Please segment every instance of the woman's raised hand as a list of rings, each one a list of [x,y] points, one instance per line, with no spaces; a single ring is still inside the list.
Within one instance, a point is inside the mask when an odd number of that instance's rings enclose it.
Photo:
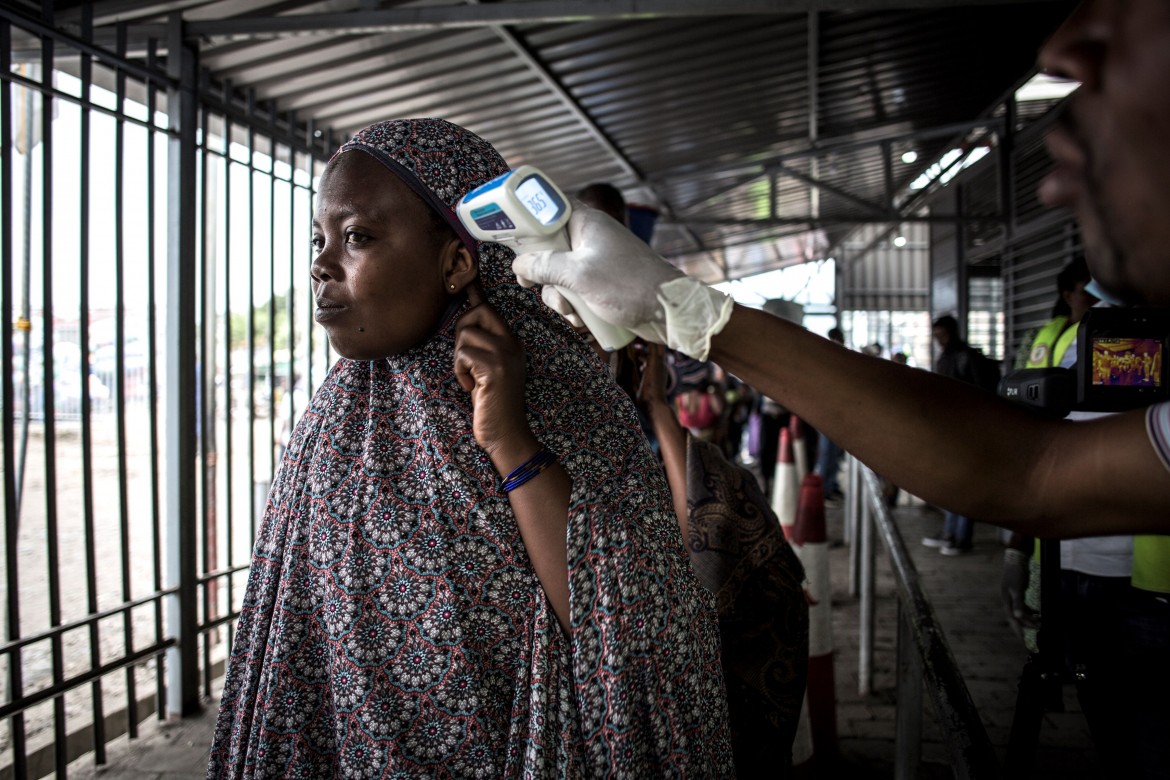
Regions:
[[[454,361],[455,376],[462,387],[471,394],[473,410],[473,433],[478,444],[486,451],[501,474],[506,474],[526,460],[541,447],[527,423],[524,391],[526,371],[523,348],[506,323],[488,302],[477,281],[466,288],[471,307],[457,322]]]

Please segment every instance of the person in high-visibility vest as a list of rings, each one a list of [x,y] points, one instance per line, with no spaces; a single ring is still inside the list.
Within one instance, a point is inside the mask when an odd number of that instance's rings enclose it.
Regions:
[[[1084,256],[1079,256],[1061,269],[1056,279],[1058,294],[1051,317],[1036,333],[1021,368],[1046,368],[1062,366],[1062,359],[1076,339],[1077,327],[1085,313],[1099,300],[1085,289],[1092,279]]]
[[[1091,274],[1082,255],[1060,270],[1056,278],[1057,295],[1051,318],[1036,332],[1022,368],[1070,367],[1075,363],[1077,327],[1084,315],[1099,300],[1084,288],[1091,282]],[[1001,592],[1013,628],[1022,635],[1029,652],[1037,654],[1036,629],[1032,617],[1040,610],[1040,546],[1029,536],[1013,532],[1007,541]],[[1127,543],[1119,559],[1111,552],[1106,554],[1114,563],[1103,567],[1099,565],[1086,574],[1128,577],[1132,545]],[[1094,539],[1078,542],[1098,551],[1102,549],[1102,543]],[[1113,552],[1116,545],[1107,547]]]

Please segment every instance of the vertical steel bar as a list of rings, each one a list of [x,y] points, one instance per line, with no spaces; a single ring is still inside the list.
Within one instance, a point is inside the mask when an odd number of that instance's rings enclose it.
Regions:
[[[196,356],[196,210],[194,186],[196,179],[196,54],[185,38],[182,17],[176,12],[169,19],[167,66],[172,83],[168,87],[167,113],[173,130],[168,149],[168,208],[166,408],[168,557],[167,585],[178,589],[168,609],[168,628],[178,644],[168,651],[168,713],[185,716],[199,710],[197,569],[198,531],[196,512]]]
[[[160,498],[161,494],[158,406],[159,388],[157,365],[158,348],[157,329],[157,264],[156,241],[157,237],[156,188],[156,145],[158,134],[156,120],[158,89],[152,79],[146,84],[147,134],[146,159],[146,179],[147,201],[146,209],[147,271],[148,410],[150,455],[151,509],[153,590],[157,593],[163,590],[164,581]],[[155,656],[156,712],[159,720],[166,718],[167,684],[165,653]],[[154,607],[155,644],[161,643],[165,637],[163,599],[155,599]],[[157,40],[151,39],[148,45],[147,62],[151,72],[157,72]]]
[[[201,397],[199,428],[199,481],[202,511],[199,517],[203,542],[200,575],[206,574],[214,568],[215,536],[212,508],[214,504],[214,450],[213,446],[214,426],[214,412],[205,389],[210,375],[214,388],[214,319],[209,320],[208,315],[214,316],[214,301],[209,299],[209,285],[213,270],[208,266],[209,244],[208,227],[209,223],[208,144],[210,111],[200,110],[201,146],[199,150],[200,180],[202,184],[199,206],[203,237],[200,243],[199,268],[200,309],[202,326],[199,352],[202,369],[198,378]],[[210,641],[204,641],[201,648],[202,658],[201,666],[204,697],[211,697]],[[212,583],[204,583],[199,589],[204,621],[212,618]]]
[[[286,436],[291,436],[291,430],[299,410],[296,408],[295,391],[297,373],[296,368],[296,334],[295,303],[298,286],[296,268],[297,247],[296,194],[296,152],[290,144],[289,149],[289,191],[288,195],[289,225],[288,247],[289,287],[287,296],[288,358],[287,396],[287,432],[281,432],[283,446]],[[296,120],[295,113],[289,113],[289,127],[294,129]]]
[[[268,347],[268,407],[267,411],[269,435],[265,444],[268,455],[268,465],[267,480],[270,485],[275,473],[276,411],[277,370],[275,345],[276,333],[276,304],[275,281],[276,262],[275,255],[275,221],[274,216],[276,208],[276,173],[275,169],[277,156],[274,113],[270,105],[268,113],[270,132],[268,139],[269,162],[268,179],[268,205],[269,213],[267,243],[268,271],[267,335]]]
[[[219,556],[217,483],[218,463],[218,400],[216,390],[216,378],[219,374],[217,342],[217,276],[213,258],[218,245],[217,234],[219,219],[219,166],[211,146],[211,111],[203,109],[201,148],[203,236],[200,263],[202,305],[201,356],[203,368],[201,386],[202,399],[201,450],[203,458],[201,473],[203,488],[203,511],[202,515],[204,547],[203,574],[213,571],[218,567]],[[211,579],[203,584],[204,621],[209,622],[218,617],[219,579]],[[210,634],[203,637],[204,694],[210,698],[212,681],[211,652],[214,637]]]
[[[78,159],[80,160],[78,218],[79,297],[81,396],[82,499],[86,569],[86,593],[88,614],[98,613],[97,556],[96,552],[97,532],[94,515],[92,409],[89,389],[90,375],[90,326],[89,266],[91,173],[90,168],[92,59],[83,51],[80,56],[81,97]],[[101,679],[97,678],[91,685],[91,712],[93,731],[95,764],[101,765],[106,762],[106,742]],[[89,623],[88,632],[91,669],[101,666],[101,641],[98,620]],[[82,33],[87,40],[92,38],[92,7],[87,4],[82,6]],[[65,770],[62,765],[57,771],[64,777]]]
[[[54,192],[53,161],[54,157],[53,98],[48,87],[54,65],[54,40],[45,37],[42,41],[41,104],[42,154],[42,281],[43,343],[42,350],[43,388],[46,525],[49,626],[57,629],[61,624],[60,554],[57,494],[56,430],[54,325],[55,315],[53,302],[54,274]],[[64,694],[53,698],[54,724],[54,757],[59,777],[67,763],[65,722],[66,716]],[[63,642],[60,633],[53,632],[50,639],[52,680],[55,686],[64,680]],[[50,4],[45,4],[42,12],[45,20],[51,23],[52,9]]]
[[[2,80],[0,85],[0,202],[6,205],[0,209],[0,350],[4,367],[13,365],[13,318],[14,302],[13,268],[14,262],[12,212],[13,197],[12,174],[14,154],[12,87],[10,81]],[[19,572],[19,529],[18,486],[16,480],[15,425],[13,404],[14,388],[12,372],[2,370],[3,403],[3,454],[5,466],[3,473],[5,521],[5,641],[11,641],[20,637]],[[13,773],[15,777],[24,777],[28,774],[26,741],[23,712],[16,712],[9,721]],[[17,651],[7,656],[6,698],[13,700],[23,695],[22,658]],[[11,73],[11,25],[0,22],[0,71]],[[28,412],[27,396],[23,413]],[[23,381],[28,386],[27,374]]]
[[[119,504],[119,530],[121,542],[121,596],[124,603],[132,600],[129,505],[126,411],[125,296],[124,292],[125,278],[124,192],[125,136],[124,114],[126,95],[126,72],[119,67],[116,74],[115,153],[114,209],[116,230],[114,244],[115,340],[115,411]],[[125,669],[127,732],[131,739],[138,737],[138,713],[135,668],[132,664]],[[130,610],[123,612],[123,647],[126,654],[134,649],[133,618]],[[127,41],[126,24],[120,24],[116,27],[118,60],[124,59]]]
[[[846,537],[849,548],[849,564],[848,593],[851,598],[856,598],[859,593],[861,551],[859,535],[861,508],[863,502],[862,487],[860,476],[860,465],[855,457],[848,455],[848,491],[846,497],[847,506],[846,525],[847,530]]]
[[[896,660],[895,761],[895,780],[913,780],[918,777],[921,754],[923,707],[922,696],[923,692],[922,667],[914,639],[911,612],[899,597],[898,605]]]
[[[224,346],[224,375],[225,455],[225,545],[228,569],[234,566],[234,442],[233,431],[232,300],[231,274],[232,266],[232,164],[231,150],[232,124],[230,118],[224,115],[224,236],[225,255],[223,268],[224,310],[223,336]],[[233,589],[234,578],[229,575],[226,579],[226,600],[229,613],[235,603]],[[230,659],[233,637],[230,628],[226,631],[226,657]],[[225,99],[231,101],[231,84],[224,84]]]
[[[256,417],[255,413],[256,359],[255,338],[256,334],[255,309],[255,175],[254,166],[256,137],[255,128],[255,92],[249,88],[247,103],[248,126],[247,167],[247,215],[248,256],[247,337],[248,374],[248,470],[251,501],[250,524],[250,538],[256,539],[258,513],[263,511],[264,496],[258,496],[256,477],[256,442],[255,437]]]
[[[315,306],[312,289],[311,281],[306,280],[306,364],[305,383],[306,393],[311,397],[315,387],[314,380],[313,362],[315,357],[315,323],[313,318]],[[308,199],[308,224],[312,224],[314,205],[313,176],[314,168],[314,156],[311,152],[305,157],[306,168]],[[311,147],[315,138],[320,134],[316,127],[315,119],[309,118],[307,125],[307,143]],[[310,270],[313,257],[309,256]]]
[[[860,695],[867,696],[873,691],[874,617],[875,610],[874,575],[875,552],[874,547],[874,524],[869,500],[863,500],[861,507],[859,535],[860,539],[860,595],[859,658],[858,689]]]

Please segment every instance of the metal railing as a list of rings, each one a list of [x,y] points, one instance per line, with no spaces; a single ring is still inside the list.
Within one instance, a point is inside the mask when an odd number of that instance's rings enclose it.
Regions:
[[[880,536],[889,556],[898,594],[898,621],[896,651],[895,779],[906,780],[917,777],[921,756],[923,692],[929,695],[956,778],[998,778],[1003,774],[994,749],[931,604],[922,587],[919,575],[882,495],[879,476],[848,455],[848,489],[845,510],[845,538],[850,547],[849,595],[860,597],[859,688],[862,696],[872,692],[873,674],[875,595],[875,557],[874,530]]]
[[[80,28],[57,29],[48,3],[38,17],[10,4],[0,6],[0,415],[3,426],[0,582],[0,779],[67,775],[68,764],[87,752],[102,766],[107,744],[151,716],[188,715],[208,705],[228,653],[256,530],[283,437],[333,360],[324,339],[314,334],[308,270],[314,181],[336,140],[244,93],[211,82],[176,15],[161,40],[129,42],[123,25],[110,49],[93,43],[92,3],[82,3]]]

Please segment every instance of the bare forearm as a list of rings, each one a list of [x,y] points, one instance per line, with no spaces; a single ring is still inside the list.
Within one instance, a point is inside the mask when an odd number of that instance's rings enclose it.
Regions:
[[[684,543],[688,546],[688,516],[686,478],[686,433],[679,424],[672,408],[665,401],[648,404],[647,412],[658,440],[664,468],[672,496],[674,508]]]
[[[567,474],[557,463],[509,492],[508,497],[530,560],[552,609],[563,629],[568,633],[570,622],[566,540],[568,508],[572,484]],[[541,448],[534,438],[531,442],[517,446],[511,453],[492,453],[493,461],[501,475],[507,475]]]
[[[1045,458],[1047,431],[1041,422],[969,386],[923,371],[853,352],[764,312],[738,307],[727,327],[712,341],[712,359],[794,412],[893,482],[930,501],[975,516],[1026,516],[1037,511],[1018,487],[1020,476],[1037,467],[1037,461]]]

